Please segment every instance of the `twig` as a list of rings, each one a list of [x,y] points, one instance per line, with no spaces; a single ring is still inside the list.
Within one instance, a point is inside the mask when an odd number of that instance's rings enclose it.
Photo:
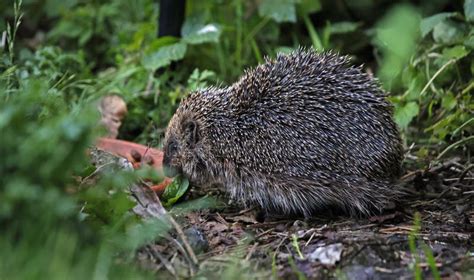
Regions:
[[[305,247],[311,242],[314,237],[316,233],[316,231],[314,231],[308,240],[305,244],[304,247]]]
[[[257,241],[251,248],[248,253],[245,259],[245,261],[248,261],[255,251],[257,246],[258,246],[258,245]]]
[[[257,239],[267,234],[268,233],[273,231],[274,229],[272,228],[267,230],[266,230],[262,232],[255,236],[255,239]]]
[[[181,244],[175,239],[171,237],[167,236],[164,238],[173,243],[177,246],[178,250],[185,258],[191,265],[189,271],[190,271],[190,275],[193,275],[194,273],[194,265],[188,255],[188,254]]]
[[[103,168],[110,165],[115,164],[114,162],[109,162],[102,165],[98,166],[97,167],[91,174],[82,179],[79,185],[80,186],[81,186],[89,179],[93,177],[98,174],[101,170]]]
[[[185,248],[194,264],[194,265],[198,265],[199,262],[183,231],[179,224],[176,222],[172,216],[168,215],[166,211],[162,205],[161,202],[155,192],[150,189],[146,190],[152,195],[154,201],[158,207],[158,213],[161,215],[157,217],[155,213],[149,213],[158,218],[160,218],[160,216],[167,217],[170,222],[172,225],[176,230],[178,235],[181,239]],[[147,209],[149,208],[148,206]]]
[[[470,170],[474,168],[474,164],[470,164],[469,166],[465,168],[465,169],[461,174],[458,181],[459,183],[463,181]]]
[[[149,251],[152,255],[154,257],[160,260],[160,261],[171,274],[175,277],[176,277],[176,272],[170,262],[161,254],[156,250],[155,250],[149,246]]]

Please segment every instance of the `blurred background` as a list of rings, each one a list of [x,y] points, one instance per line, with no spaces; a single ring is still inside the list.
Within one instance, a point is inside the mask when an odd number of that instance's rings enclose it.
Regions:
[[[167,123],[182,98],[193,91],[206,86],[231,84],[247,69],[280,52],[289,52],[301,46],[311,47],[318,51],[331,50],[351,57],[354,64],[363,64],[364,70],[378,78],[395,107],[394,116],[402,132],[405,144],[417,166],[424,166],[437,157],[452,154],[470,158],[473,138],[474,8],[474,0],[391,1],[307,0],[206,1],[104,0],[7,0],[0,3],[0,211],[0,279],[35,279],[46,273],[55,278],[120,277],[148,275],[124,265],[129,261],[135,249],[163,229],[158,225],[145,224],[126,214],[131,206],[124,193],[109,191],[126,185],[133,176],[126,174],[107,177],[96,184],[103,187],[84,191],[75,178],[89,174],[91,169],[84,152],[96,137],[103,133],[96,125],[99,118],[94,102],[104,95],[117,94],[125,100],[129,111],[119,131],[119,138],[159,147]]]
[[[397,107],[396,118],[403,131],[409,133],[409,123],[424,121],[423,130],[415,129],[417,137],[445,139],[448,133],[467,120],[464,112],[458,110],[457,101],[468,105],[459,93],[468,87],[472,77],[471,52],[473,44],[472,15],[468,14],[471,2],[442,0],[428,1],[338,1],[314,0],[209,1],[171,1],[160,10],[160,1],[144,0],[128,1],[116,0],[112,1],[48,0],[38,1],[24,0],[21,12],[24,16],[16,34],[15,62],[29,64],[23,75],[37,75],[46,74],[57,81],[73,77],[75,86],[69,86],[64,93],[73,100],[89,97],[78,84],[84,84],[93,88],[94,94],[117,93],[124,97],[131,111],[122,129],[120,137],[145,143],[152,141],[157,144],[178,101],[190,91],[207,85],[228,84],[236,80],[245,69],[262,62],[265,56],[273,57],[278,52],[287,52],[299,46],[313,47],[318,50],[332,50],[353,57],[353,64],[364,64],[365,69],[379,78]],[[0,30],[7,30],[7,23],[14,24],[13,1],[2,1]],[[450,63],[425,90],[430,79],[452,58],[457,63]],[[441,124],[437,122],[453,113],[456,120],[446,120]],[[159,27],[160,15],[164,24]]]

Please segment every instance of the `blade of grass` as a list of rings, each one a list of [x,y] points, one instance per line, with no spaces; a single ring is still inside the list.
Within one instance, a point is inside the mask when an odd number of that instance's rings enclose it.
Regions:
[[[409,247],[411,253],[415,260],[414,267],[414,278],[417,280],[421,280],[422,278],[422,271],[420,265],[420,260],[417,251],[416,241],[419,231],[420,221],[420,217],[418,212],[416,212],[414,218],[414,226],[408,237]]]
[[[306,277],[299,269],[296,265],[294,261],[292,256],[291,255],[288,257],[288,261],[290,265],[290,266],[293,271],[297,276],[298,280],[304,280],[308,279]]]
[[[236,18],[235,22],[236,26],[236,49],[235,56],[236,64],[238,65],[238,69],[241,69],[242,63],[242,54],[243,34],[242,30],[243,16],[242,1],[240,0],[235,0],[235,8]]]
[[[301,251],[299,247],[298,240],[298,236],[297,238],[296,234],[292,234],[292,244],[296,251],[300,259],[304,259],[304,256]]]
[[[456,59],[451,59],[440,68],[431,78],[427,83],[420,93],[420,97],[424,95],[424,94],[436,78],[437,77],[444,71],[447,67],[456,62]]]
[[[427,244],[423,243],[422,244],[423,250],[427,259],[428,264],[432,273],[434,279],[436,280],[440,280],[441,278],[438,270],[436,264],[436,262],[431,249]]]
[[[304,22],[309,34],[314,48],[318,51],[323,51],[324,49],[318,34],[312,23],[309,18],[308,15],[304,15],[303,18]]]
[[[253,39],[252,37],[251,42],[252,49],[254,53],[256,59],[259,64],[263,63],[263,61],[261,53],[257,44],[254,38]]]
[[[474,136],[470,136],[466,138],[464,138],[452,144],[447,147],[437,156],[437,160],[441,159],[446,153],[453,149],[462,144],[467,143],[474,140]]]

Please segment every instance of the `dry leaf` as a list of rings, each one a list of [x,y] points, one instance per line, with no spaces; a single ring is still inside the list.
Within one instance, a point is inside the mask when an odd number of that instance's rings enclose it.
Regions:
[[[102,117],[100,122],[107,128],[108,132],[107,137],[112,138],[117,138],[119,129],[120,128],[122,119],[126,116],[127,112],[127,107],[125,102],[120,96],[114,95],[110,95],[102,98],[98,108],[100,112]]]

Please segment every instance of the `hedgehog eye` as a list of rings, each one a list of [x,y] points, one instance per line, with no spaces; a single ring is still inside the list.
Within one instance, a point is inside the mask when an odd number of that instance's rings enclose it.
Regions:
[[[168,146],[168,147],[167,151],[169,155],[170,155],[174,154],[177,150],[178,146],[177,148],[177,143],[175,141],[171,141]]]
[[[191,146],[195,145],[199,140],[198,137],[198,127],[195,121],[190,121],[186,123],[184,130],[187,143]]]

